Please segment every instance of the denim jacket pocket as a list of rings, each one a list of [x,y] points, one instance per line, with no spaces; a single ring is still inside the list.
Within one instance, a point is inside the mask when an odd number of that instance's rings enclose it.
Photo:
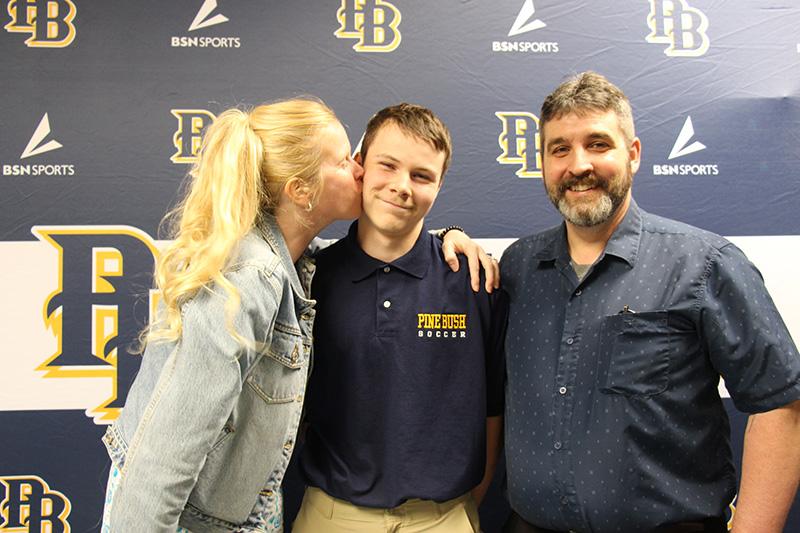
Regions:
[[[598,367],[598,382],[600,391],[606,394],[618,394],[626,396],[652,396],[662,393],[667,389],[669,378],[670,354],[669,348],[670,336],[667,311],[653,311],[655,312],[625,313],[604,317],[602,323]]]
[[[304,391],[310,348],[301,335],[289,332],[276,325],[273,331],[271,343],[266,353],[259,361],[247,379],[247,383],[268,403],[286,403],[296,401],[302,397]]]

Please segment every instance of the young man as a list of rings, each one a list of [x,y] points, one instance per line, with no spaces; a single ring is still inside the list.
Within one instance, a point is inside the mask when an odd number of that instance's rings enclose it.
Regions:
[[[501,265],[501,286],[508,292],[510,304],[507,350],[506,452],[509,496],[514,513],[504,532],[517,533],[564,531],[597,532],[725,532],[736,493],[736,477],[730,444],[730,424],[717,388],[721,374],[737,408],[752,414],[745,435],[742,478],[732,532],[778,533],[782,530],[800,475],[800,356],[757,271],[738,248],[720,236],[642,211],[631,197],[631,183],[640,165],[641,143],[635,136],[630,104],[624,94],[600,75],[588,71],[564,83],[544,101],[539,119],[545,191],[565,219],[561,225],[521,239],[505,250]]]
[[[466,267],[454,273],[444,260],[437,239],[424,230],[424,218],[436,199],[451,158],[449,131],[431,111],[418,106],[402,104],[381,110],[367,126],[359,161],[364,165],[363,211],[346,238],[318,254],[312,295],[316,300],[314,369],[308,385],[306,407],[309,426],[299,468],[309,486],[293,530],[299,533],[377,531],[424,531],[448,533],[479,532],[476,506],[491,479],[500,450],[504,378],[503,351],[507,306],[503,291],[473,292]]]

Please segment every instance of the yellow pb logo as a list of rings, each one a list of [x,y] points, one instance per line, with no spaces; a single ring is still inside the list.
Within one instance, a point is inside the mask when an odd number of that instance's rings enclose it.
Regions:
[[[6,7],[12,21],[4,27],[8,32],[18,32],[29,33],[32,35],[24,42],[28,47],[63,48],[72,43],[76,34],[75,27],[72,23],[76,14],[76,6],[71,0],[11,0]]]
[[[401,19],[401,14],[393,4],[379,0],[342,0],[342,6],[337,12],[337,18],[341,27],[333,34],[338,38],[354,38],[360,40],[352,47],[359,52],[389,52],[396,49],[401,41],[401,35],[398,29]]]
[[[681,57],[698,56],[705,54],[709,47],[710,42],[706,32],[708,28],[708,19],[704,13],[692,7],[684,0],[650,0],[651,10],[647,21],[652,33],[645,40],[650,43],[661,43],[669,45],[664,53],[669,56]]]
[[[498,142],[503,151],[497,160],[500,164],[521,165],[520,169],[516,171],[516,175],[521,178],[542,178],[542,171],[540,147],[540,136],[538,130],[538,118],[528,112],[495,112],[496,116],[503,122],[503,130],[498,138]]]
[[[177,151],[171,158],[172,162],[178,164],[190,164],[196,162],[199,156],[199,151],[202,139],[202,132],[205,127],[213,122],[217,119],[211,112],[199,109],[174,109],[170,111],[178,120],[178,128],[173,136],[173,143]]]

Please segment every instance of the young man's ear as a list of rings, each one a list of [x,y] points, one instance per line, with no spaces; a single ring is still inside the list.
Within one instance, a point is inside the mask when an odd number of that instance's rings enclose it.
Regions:
[[[363,163],[361,151],[357,151],[353,156],[353,158],[359,165],[363,166]]]

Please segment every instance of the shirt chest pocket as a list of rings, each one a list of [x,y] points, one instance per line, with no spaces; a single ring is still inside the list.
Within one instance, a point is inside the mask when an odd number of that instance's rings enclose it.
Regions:
[[[653,396],[665,391],[668,385],[670,364],[670,333],[667,311],[657,311],[638,313],[625,313],[603,317],[599,352],[598,371],[598,385],[602,393],[630,396]]]
[[[301,400],[304,393],[307,376],[310,348],[301,335],[287,332],[276,327],[273,331],[271,343],[266,348],[265,353],[247,379],[247,383],[266,403],[286,403]]]

